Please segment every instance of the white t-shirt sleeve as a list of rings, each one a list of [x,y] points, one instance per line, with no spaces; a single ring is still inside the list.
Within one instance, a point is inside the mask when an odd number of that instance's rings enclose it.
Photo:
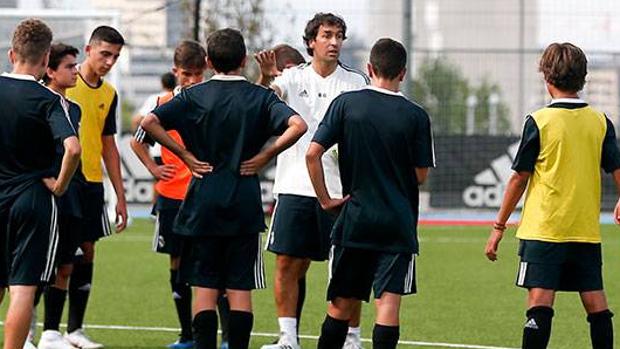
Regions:
[[[148,115],[149,113],[157,107],[157,103],[159,96],[159,94],[155,94],[147,97],[147,98],[141,107],[139,108],[138,113],[139,115],[144,116]]]

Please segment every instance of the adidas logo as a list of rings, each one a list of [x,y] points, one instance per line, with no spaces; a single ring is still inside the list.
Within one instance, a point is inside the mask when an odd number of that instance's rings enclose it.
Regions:
[[[304,98],[309,96],[308,92],[306,92],[308,91],[304,89],[304,90],[299,93],[299,97],[304,97]]]
[[[102,103],[98,105],[98,108],[102,110],[105,108],[105,104],[103,103]]]
[[[475,208],[486,207],[492,207],[496,208],[500,206],[505,185],[512,173],[511,166],[518,150],[519,142],[511,144],[507,149],[505,153],[490,162],[490,167],[478,173],[474,178],[475,185],[469,186],[463,191],[462,198],[466,206]]]
[[[535,329],[533,330],[538,330],[539,328],[534,318],[530,318],[526,323],[524,327],[526,328]]]

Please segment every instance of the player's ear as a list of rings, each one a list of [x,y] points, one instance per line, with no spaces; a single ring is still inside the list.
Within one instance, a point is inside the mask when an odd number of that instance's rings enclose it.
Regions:
[[[15,53],[13,49],[11,47],[7,52],[7,54],[9,61],[11,64],[15,64],[16,60]]]
[[[400,82],[402,82],[407,73],[407,69],[405,68],[403,68],[403,69],[399,75],[398,78]]]
[[[247,60],[247,54],[243,59],[241,63],[240,62],[240,67],[241,69],[245,68]]]
[[[207,57],[206,59],[207,61],[207,68],[211,70],[214,70],[215,69],[211,60],[209,60],[211,59]]]
[[[90,56],[90,51],[92,50],[92,46],[90,44],[86,44],[88,45],[85,45],[84,51],[86,56]]]
[[[370,78],[374,78],[374,71],[372,66],[371,63],[367,63],[367,68],[368,74]]]

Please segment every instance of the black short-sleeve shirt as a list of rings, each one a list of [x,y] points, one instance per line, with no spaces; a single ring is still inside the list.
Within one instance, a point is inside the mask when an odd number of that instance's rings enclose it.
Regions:
[[[184,90],[170,101],[160,106],[153,111],[164,128],[178,131],[185,144],[186,148],[200,160],[207,162],[214,166],[213,172],[206,175],[201,179],[193,178],[176,220],[175,232],[183,235],[198,236],[230,236],[257,233],[265,229],[259,181],[258,176],[241,176],[239,172],[240,164],[256,155],[270,137],[282,134],[288,125],[288,119],[296,113],[283,102],[272,90],[250,83],[241,77],[216,75],[210,80]]]
[[[332,234],[332,242],[337,245],[394,253],[418,253],[417,229],[419,194],[415,168],[434,167],[434,157],[430,118],[421,107],[409,101],[400,94],[378,88],[367,88],[357,91],[343,93],[333,101],[312,140],[327,149],[337,143],[339,165],[344,195],[351,195],[335,224]]]
[[[0,206],[9,202],[17,194],[45,176],[55,176],[56,146],[58,142],[76,134],[60,101],[60,97],[49,89],[35,81],[33,77],[29,76],[13,74],[3,74],[0,78],[0,120],[0,149]]]

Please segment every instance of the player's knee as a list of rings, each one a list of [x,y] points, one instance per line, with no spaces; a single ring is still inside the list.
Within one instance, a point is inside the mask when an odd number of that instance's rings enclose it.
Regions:
[[[56,283],[59,284],[66,284],[73,270],[72,265],[67,266],[63,265],[64,266],[60,266],[57,270],[56,277]]]
[[[81,248],[83,253],[82,258],[82,262],[85,263],[92,263],[94,260],[95,255],[94,244],[90,243],[85,243],[79,248]]]
[[[278,255],[277,260],[277,269],[276,278],[280,280],[284,281],[288,280],[297,282],[298,279],[303,275],[301,274],[304,269],[304,261],[305,260],[289,256],[282,255]]]

